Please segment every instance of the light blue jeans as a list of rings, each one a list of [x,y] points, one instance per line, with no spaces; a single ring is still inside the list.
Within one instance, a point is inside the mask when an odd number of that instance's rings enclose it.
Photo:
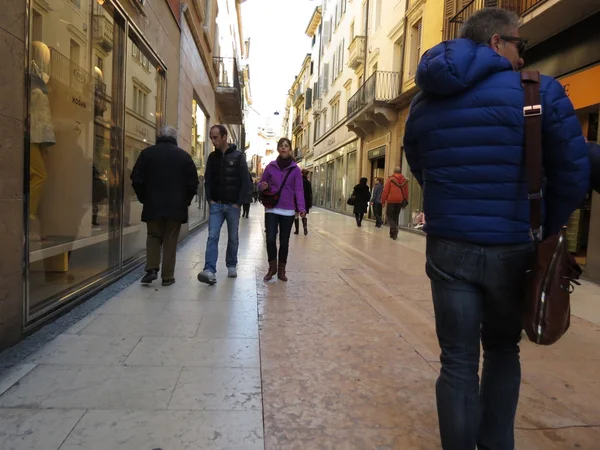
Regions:
[[[216,268],[218,257],[218,247],[221,230],[224,222],[227,222],[228,236],[228,243],[226,253],[226,266],[229,268],[236,268],[238,261],[239,233],[240,208],[230,204],[212,203],[209,207],[209,233],[205,256],[205,263],[204,270],[216,274]]]

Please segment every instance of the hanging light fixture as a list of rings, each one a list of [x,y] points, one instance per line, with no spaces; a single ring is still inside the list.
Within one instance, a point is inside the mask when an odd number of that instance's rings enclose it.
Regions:
[[[97,1],[100,6],[104,5],[105,1],[106,0],[97,0]]]

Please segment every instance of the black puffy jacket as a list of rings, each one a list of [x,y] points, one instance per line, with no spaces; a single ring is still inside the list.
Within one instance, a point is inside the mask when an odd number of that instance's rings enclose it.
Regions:
[[[207,162],[205,176],[205,188],[207,201],[211,201],[235,204],[239,205],[246,203],[246,199],[251,189],[249,173],[245,156],[242,152],[240,152],[233,143],[224,153],[219,150],[213,151],[209,156]]]
[[[136,162],[131,175],[132,185],[139,200],[143,204],[142,221],[146,222],[159,219],[168,219],[184,223],[188,221],[188,208],[197,192],[198,182],[197,170],[191,156],[182,149],[178,147],[175,139],[166,137],[157,139],[157,143],[142,151]]]

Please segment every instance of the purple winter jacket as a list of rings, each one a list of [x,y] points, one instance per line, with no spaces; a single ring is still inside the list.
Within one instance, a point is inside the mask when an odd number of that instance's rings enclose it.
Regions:
[[[279,201],[276,206],[276,208],[301,212],[306,212],[304,194],[302,175],[300,170],[295,162],[292,162],[288,168],[281,170],[276,161],[272,161],[267,166],[261,178],[260,182],[266,182],[269,186],[268,191],[275,194],[279,189],[287,172],[291,170],[292,172],[289,176],[281,193]]]

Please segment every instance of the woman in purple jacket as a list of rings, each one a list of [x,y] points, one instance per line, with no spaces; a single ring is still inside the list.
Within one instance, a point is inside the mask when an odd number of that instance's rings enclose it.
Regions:
[[[306,214],[302,175],[300,169],[292,158],[291,149],[291,141],[286,138],[281,138],[278,143],[279,157],[267,166],[262,176],[259,186],[261,192],[267,191],[271,194],[279,192],[286,175],[289,173],[281,190],[278,201],[273,208],[265,208],[265,219],[269,268],[263,280],[270,281],[276,273],[280,280],[287,281],[286,268],[289,246],[289,241],[296,211],[297,209],[303,219]],[[277,252],[277,244],[276,240],[279,229],[280,237],[279,256]]]

